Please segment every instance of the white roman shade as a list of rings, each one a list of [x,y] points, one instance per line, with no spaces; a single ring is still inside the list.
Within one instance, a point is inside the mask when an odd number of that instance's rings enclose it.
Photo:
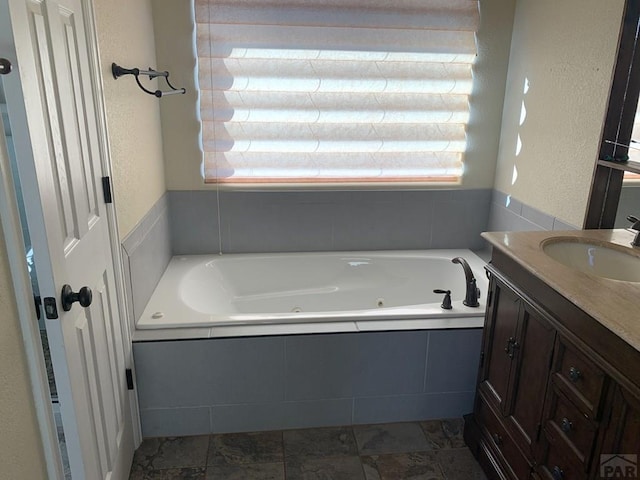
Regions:
[[[472,86],[472,67],[476,54],[475,32],[479,21],[478,0],[194,0],[197,29],[198,73],[206,183],[241,183],[459,182],[463,169],[469,111],[468,99]]]

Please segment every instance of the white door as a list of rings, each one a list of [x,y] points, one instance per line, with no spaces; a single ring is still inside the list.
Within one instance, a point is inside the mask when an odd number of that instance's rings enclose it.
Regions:
[[[119,480],[127,477],[134,448],[129,392],[126,385],[125,368],[131,353],[130,339],[119,318],[109,226],[101,185],[105,151],[102,147],[98,117],[94,61],[91,48],[92,17],[85,0],[8,0],[18,71],[23,95],[21,99],[30,141],[29,152],[16,146],[26,200],[27,211],[41,296],[55,299],[58,318],[47,318],[46,323],[73,480]],[[62,309],[61,292],[66,283],[76,292],[85,286],[92,291],[92,301],[85,309],[76,301],[67,312]],[[10,116],[20,109],[16,98],[8,99]],[[29,184],[29,166],[25,164],[25,157],[32,157],[33,185]],[[46,317],[56,317],[50,309]]]

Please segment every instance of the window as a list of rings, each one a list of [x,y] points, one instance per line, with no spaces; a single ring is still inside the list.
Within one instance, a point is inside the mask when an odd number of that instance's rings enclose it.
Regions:
[[[475,33],[479,19],[477,0],[209,0],[196,0],[198,71],[206,183],[266,183],[459,182],[463,172],[473,64],[476,54]]]

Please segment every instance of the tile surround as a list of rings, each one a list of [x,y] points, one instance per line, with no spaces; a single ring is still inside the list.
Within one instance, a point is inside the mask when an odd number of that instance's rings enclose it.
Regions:
[[[528,205],[509,195],[497,190],[493,190],[490,205],[490,213],[488,222],[484,230],[489,231],[530,231],[553,230],[574,230],[578,228],[548,214]]]
[[[293,191],[279,192],[257,191],[167,191],[123,241],[122,246],[130,317],[138,319],[173,254],[268,252],[376,250],[463,248],[480,250],[486,246],[479,234],[485,230],[552,230],[571,229],[575,227],[495,190],[487,189],[451,189],[453,190],[391,191]],[[627,189],[632,195],[640,189]]]
[[[312,251],[380,250],[446,248],[476,248],[482,245],[479,235],[488,221],[491,189],[456,190],[392,191],[318,191],[314,192],[294,191],[280,192],[256,191],[167,191],[171,221],[171,236],[174,254],[210,253],[219,251],[221,239],[224,253]],[[218,225],[218,205],[220,209],[220,225]]]
[[[144,435],[169,435],[224,432],[258,431],[319,426],[424,420],[462,415],[471,411],[481,339],[481,329],[470,329],[273,336],[134,343],[134,355],[137,369],[138,391]],[[454,368],[456,379],[450,379],[439,370]]]
[[[430,421],[425,430],[425,424],[413,423],[371,425],[356,427],[345,426],[322,429],[293,430],[171,438],[146,438],[135,453],[130,480],[179,479],[252,480],[394,480],[427,479],[456,480],[487,480],[463,442],[461,418]]]
[[[169,262],[172,255],[172,250],[170,234],[170,220],[168,200],[168,195],[164,194],[122,242],[122,248],[128,308],[130,317],[135,321],[139,318]]]

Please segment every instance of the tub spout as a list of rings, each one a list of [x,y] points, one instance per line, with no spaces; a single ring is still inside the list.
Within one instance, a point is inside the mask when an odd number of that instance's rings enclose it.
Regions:
[[[470,307],[478,307],[479,305],[478,299],[480,295],[480,291],[477,287],[476,280],[470,267],[465,259],[461,257],[456,257],[452,259],[452,263],[460,264],[464,270],[466,282],[466,294],[465,299],[463,302],[464,305]]]

